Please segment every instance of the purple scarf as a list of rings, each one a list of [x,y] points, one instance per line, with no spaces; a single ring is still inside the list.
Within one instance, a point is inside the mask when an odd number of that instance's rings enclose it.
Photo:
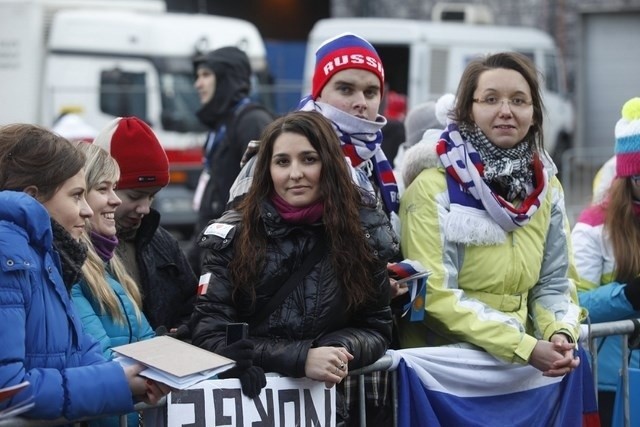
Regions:
[[[105,263],[110,261],[118,244],[118,239],[116,236],[108,237],[95,232],[96,231],[90,231],[90,237],[93,244],[94,248],[99,256]]]
[[[324,208],[322,200],[318,200],[310,205],[303,207],[295,207],[291,205],[278,195],[274,193],[271,199],[274,206],[284,221],[296,224],[314,224],[322,217]]]

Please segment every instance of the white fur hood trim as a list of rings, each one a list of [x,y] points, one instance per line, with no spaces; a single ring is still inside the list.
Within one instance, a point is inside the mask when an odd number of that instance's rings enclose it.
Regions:
[[[407,150],[405,154],[401,172],[405,188],[409,186],[413,181],[424,169],[435,168],[442,165],[436,151],[436,146],[442,130],[430,129],[424,133],[422,140]]]

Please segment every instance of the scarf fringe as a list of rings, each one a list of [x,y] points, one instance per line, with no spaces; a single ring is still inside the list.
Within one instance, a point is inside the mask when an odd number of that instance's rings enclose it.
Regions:
[[[486,211],[477,209],[472,207],[455,204],[450,204],[450,211],[446,216],[444,220],[444,233],[447,240],[467,245],[482,246],[498,245],[506,242],[506,233],[491,217]]]

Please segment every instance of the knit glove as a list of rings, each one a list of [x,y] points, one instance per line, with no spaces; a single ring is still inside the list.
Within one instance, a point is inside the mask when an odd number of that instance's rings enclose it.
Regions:
[[[253,365],[254,347],[253,342],[247,339],[241,339],[233,343],[225,346],[214,351],[218,354],[233,360],[236,362],[235,368],[245,369],[250,367]]]
[[[231,378],[238,378],[240,381],[243,394],[250,398],[254,398],[258,396],[260,392],[266,385],[266,377],[263,369],[258,366],[250,366],[244,369],[237,366],[219,374],[218,378],[222,379]]]
[[[216,353],[235,361],[236,365],[232,368],[219,374],[218,378],[222,379],[231,378],[239,378],[243,394],[250,398],[258,396],[262,388],[266,387],[266,377],[264,371],[261,367],[253,365],[254,347],[253,342],[247,339],[242,339],[229,345],[216,350]]]
[[[627,299],[631,304],[634,310],[640,310],[640,276],[633,279],[625,286],[623,290],[625,295]]]

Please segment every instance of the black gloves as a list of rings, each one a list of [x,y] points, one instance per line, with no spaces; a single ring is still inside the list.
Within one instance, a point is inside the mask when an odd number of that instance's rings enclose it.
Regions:
[[[236,361],[236,365],[232,368],[219,374],[218,378],[222,379],[231,378],[239,378],[243,394],[250,398],[256,398],[260,393],[261,389],[266,386],[266,379],[264,371],[261,367],[255,366],[253,364],[254,347],[252,342],[247,339],[242,339],[219,349],[215,352],[218,354]]]
[[[640,310],[640,277],[637,277],[632,280],[625,286],[623,290],[625,295],[627,299],[631,304],[635,310]]]
[[[231,344],[223,347],[214,352],[218,354],[233,360],[236,362],[236,367],[241,369],[251,367],[253,364],[254,346],[252,341],[245,339],[241,339]]]
[[[219,374],[218,378],[222,379],[231,378],[238,378],[240,381],[243,394],[250,398],[256,398],[260,393],[261,389],[266,386],[266,378],[263,368],[256,366],[250,366],[244,369],[237,366]]]

